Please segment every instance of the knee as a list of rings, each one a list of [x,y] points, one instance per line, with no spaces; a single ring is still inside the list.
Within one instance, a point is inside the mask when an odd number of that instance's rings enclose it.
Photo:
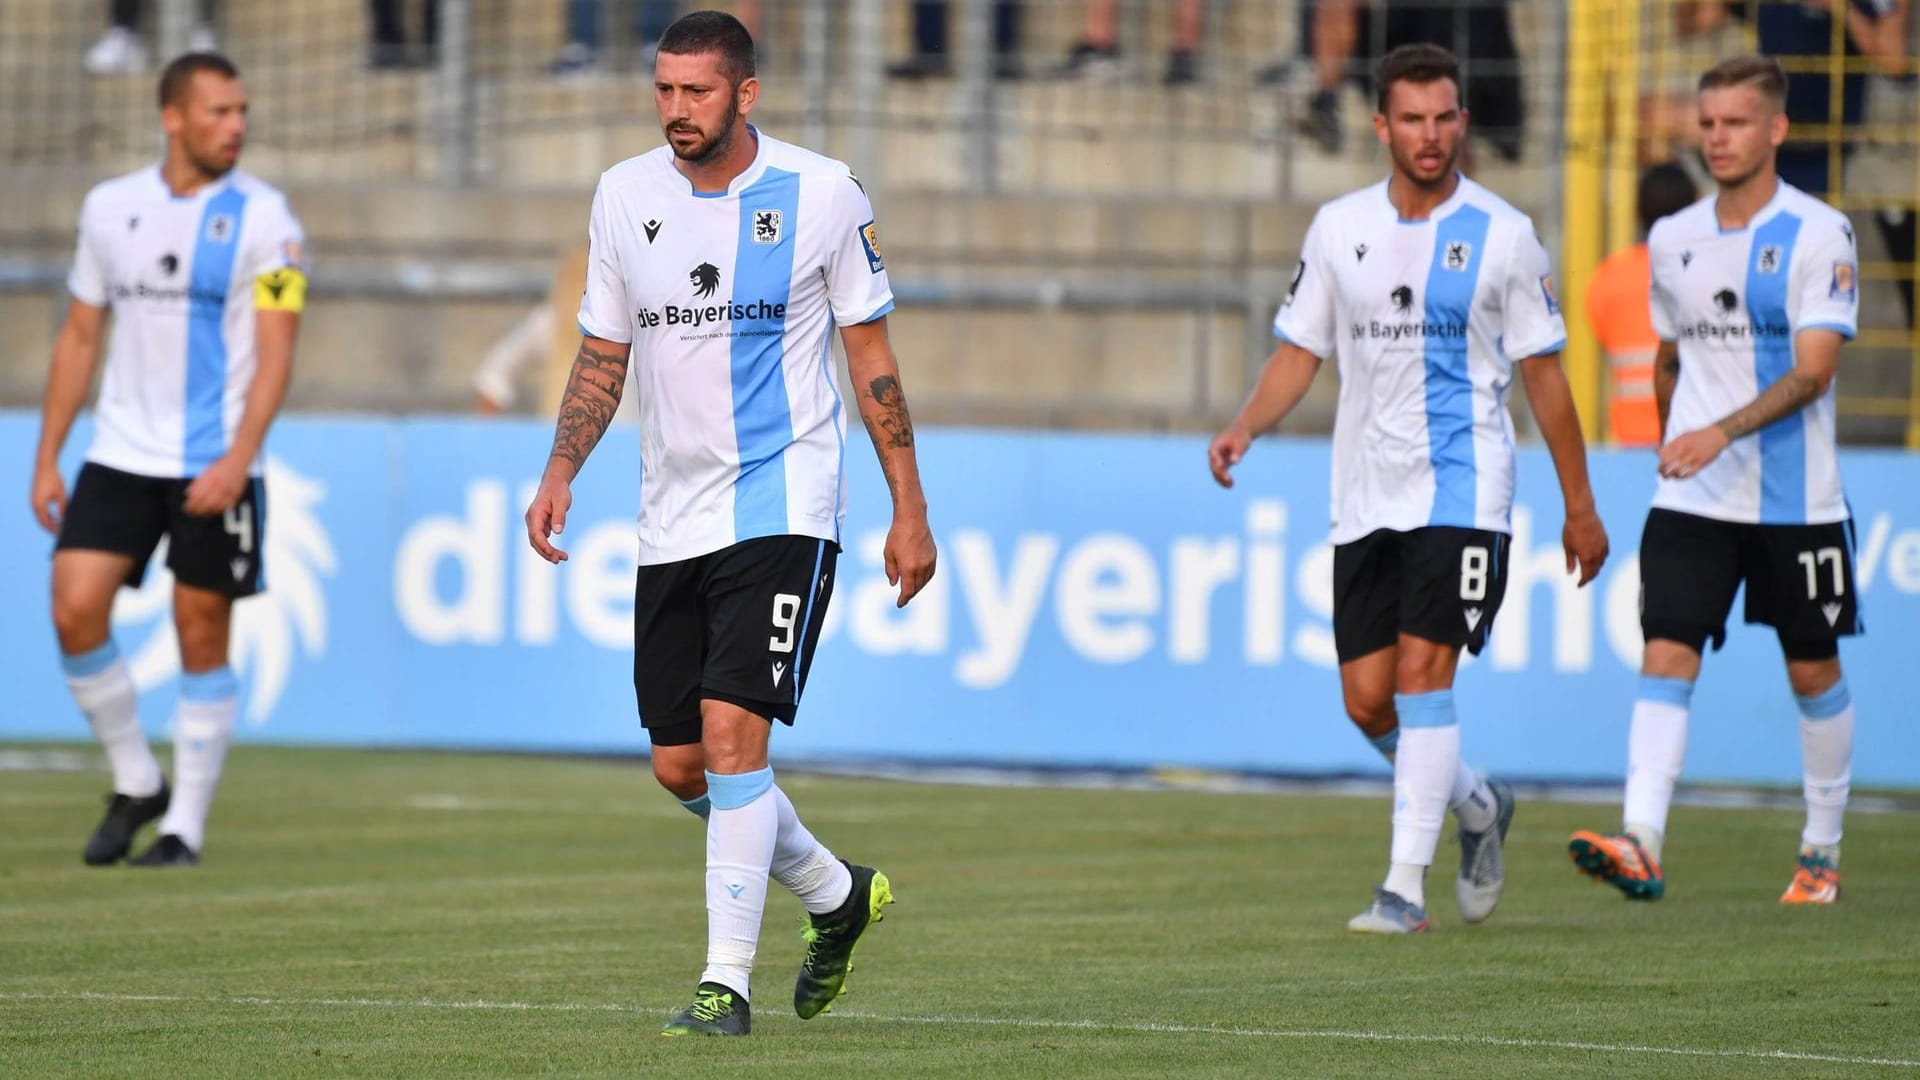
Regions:
[[[1368,738],[1378,738],[1393,730],[1398,723],[1391,695],[1377,695],[1350,689],[1345,695],[1345,708],[1350,719]]]
[[[705,763],[696,756],[662,754],[657,749],[653,756],[652,765],[654,776],[663,788],[683,801],[695,799],[706,792]]]
[[[52,604],[52,616],[61,651],[68,655],[75,655],[95,649],[106,641],[109,633],[110,607],[103,609],[74,595],[55,591]]]
[[[1788,676],[1792,692],[1799,698],[1814,698],[1826,693],[1840,682],[1841,672],[1838,659],[1827,661],[1796,661],[1788,663]]]

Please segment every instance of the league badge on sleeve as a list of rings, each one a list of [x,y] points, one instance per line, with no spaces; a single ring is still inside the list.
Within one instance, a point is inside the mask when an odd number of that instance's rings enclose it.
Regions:
[[[1842,299],[1851,301],[1856,299],[1856,268],[1853,262],[1846,261],[1834,261],[1832,268],[1832,275],[1829,293],[1830,299]]]
[[[885,268],[878,239],[876,222],[870,221],[858,229],[865,254],[868,260],[871,274],[881,273]]]
[[[1560,307],[1550,274],[1544,275],[1540,279],[1541,289],[1549,314],[1556,316],[1560,314]]]

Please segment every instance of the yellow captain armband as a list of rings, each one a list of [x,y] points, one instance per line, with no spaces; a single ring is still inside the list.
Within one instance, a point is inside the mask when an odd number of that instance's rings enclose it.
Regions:
[[[271,310],[298,313],[303,311],[307,286],[306,274],[297,267],[286,267],[264,273],[255,279],[254,302],[256,310]]]

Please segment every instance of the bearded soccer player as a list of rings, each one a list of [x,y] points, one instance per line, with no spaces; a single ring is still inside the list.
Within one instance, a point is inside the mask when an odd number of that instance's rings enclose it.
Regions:
[[[238,684],[227,659],[233,602],[263,589],[264,490],[260,449],[286,390],[306,285],[301,228],[280,192],[237,168],[248,125],[248,97],[234,65],[217,54],[195,52],[169,64],[158,85],[166,149],[162,162],[93,187],[81,207],[67,316],[54,348],[31,492],[32,509],[43,527],[57,534],[52,577],[52,610],[67,683],[109,757],[114,783],[107,814],[85,847],[85,862],[100,866],[122,860],[141,826],[159,817],[158,839],[133,865],[174,868],[197,864],[237,710]],[[161,537],[167,538],[182,673],[173,732],[173,784],[170,788],[140,726],[135,683],[109,632],[112,603],[121,586],[138,586]],[[92,379],[109,310],[113,315],[92,443],[69,500],[56,461]]]
[[[1643,658],[1640,688],[1632,713],[1622,832],[1610,836],[1583,830],[1570,838],[1571,857],[1584,873],[1617,886],[1630,899],[1657,900],[1665,891],[1662,852],[1671,797],[1683,762],[1692,692],[1707,643],[1720,647],[1736,590],[1745,584],[1745,621],[1773,627],[1799,709],[1806,815],[1796,870],[1781,902],[1829,905],[1839,894],[1839,849],[1848,795],[1855,716],[1838,655],[1838,638],[1860,633],[1853,573],[1853,530],[1837,462],[1833,381],[1841,345],[1857,332],[1857,260],[1847,217],[1777,178],[1776,154],[1787,135],[1786,76],[1773,59],[1751,56],[1726,60],[1699,80],[1698,113],[1704,153],[1718,192],[1657,223],[1649,236],[1653,326],[1661,341],[1656,355],[1655,392],[1663,435],[1656,492],[1641,543]]]
[[[1461,649],[1480,653],[1501,604],[1506,578],[1516,455],[1506,399],[1516,365],[1559,476],[1566,509],[1563,537],[1567,568],[1583,587],[1597,575],[1609,549],[1589,485],[1582,436],[1559,358],[1566,339],[1544,252],[1527,217],[1455,169],[1467,128],[1457,61],[1446,50],[1425,44],[1397,47],[1380,62],[1375,130],[1393,162],[1390,178],[1322,206],[1309,229],[1288,299],[1274,320],[1278,346],[1236,420],[1210,444],[1210,470],[1223,487],[1257,435],[1272,428],[1304,397],[1323,359],[1337,354],[1341,381],[1333,438],[1334,629],[1345,705],[1351,719],[1394,767],[1391,867],[1372,904],[1347,925],[1354,932],[1405,934],[1429,927],[1424,882],[1448,808],[1455,812],[1461,852],[1455,891],[1463,919],[1477,923],[1492,914],[1504,885],[1502,845],[1515,809],[1510,786],[1489,780],[1463,763],[1452,687]]]
[[[844,164],[777,140],[747,122],[758,96],[753,40],[734,17],[707,10],[674,23],[659,42],[654,93],[667,144],[604,172],[590,213],[588,278],[578,317],[583,339],[562,404],[554,447],[526,520],[532,547],[555,563],[572,481],[613,417],[631,363],[643,443],[635,617],[634,689],[657,780],[707,823],[708,960],[691,1004],[668,1023],[663,1034],[746,1035],[750,1030],[749,983],[770,873],[810,912],[793,1006],[802,1018],[814,1017],[843,992],[853,947],[893,897],[885,874],[836,859],[802,824],[767,763],[771,727],[795,719],[828,603],[844,518],[844,409],[830,364],[832,327],[839,326],[859,411],[875,445],[894,503],[884,562],[902,607],[932,578],[936,555],[918,475],[913,432],[886,328],[893,300],[867,195]]]

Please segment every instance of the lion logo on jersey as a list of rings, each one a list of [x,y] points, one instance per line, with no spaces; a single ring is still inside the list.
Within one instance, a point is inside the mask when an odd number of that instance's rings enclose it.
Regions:
[[[691,271],[689,275],[690,280],[695,287],[695,296],[704,298],[712,295],[718,287],[720,280],[720,271],[710,263],[703,262]]]
[[[279,459],[269,458],[265,469],[270,502],[265,537],[265,558],[270,590],[235,604],[230,649],[231,664],[247,683],[244,716],[250,727],[264,726],[285,691],[294,665],[296,644],[308,658],[324,655],[328,640],[328,614],[322,579],[337,573],[337,555],[316,511],[327,495],[321,482],[301,475]],[[164,545],[155,555],[143,587],[125,594],[115,606],[115,623],[123,632],[149,628],[144,641],[131,650],[129,664],[137,686],[143,693],[176,677],[180,668],[177,640],[171,616],[173,575],[165,569]]]

